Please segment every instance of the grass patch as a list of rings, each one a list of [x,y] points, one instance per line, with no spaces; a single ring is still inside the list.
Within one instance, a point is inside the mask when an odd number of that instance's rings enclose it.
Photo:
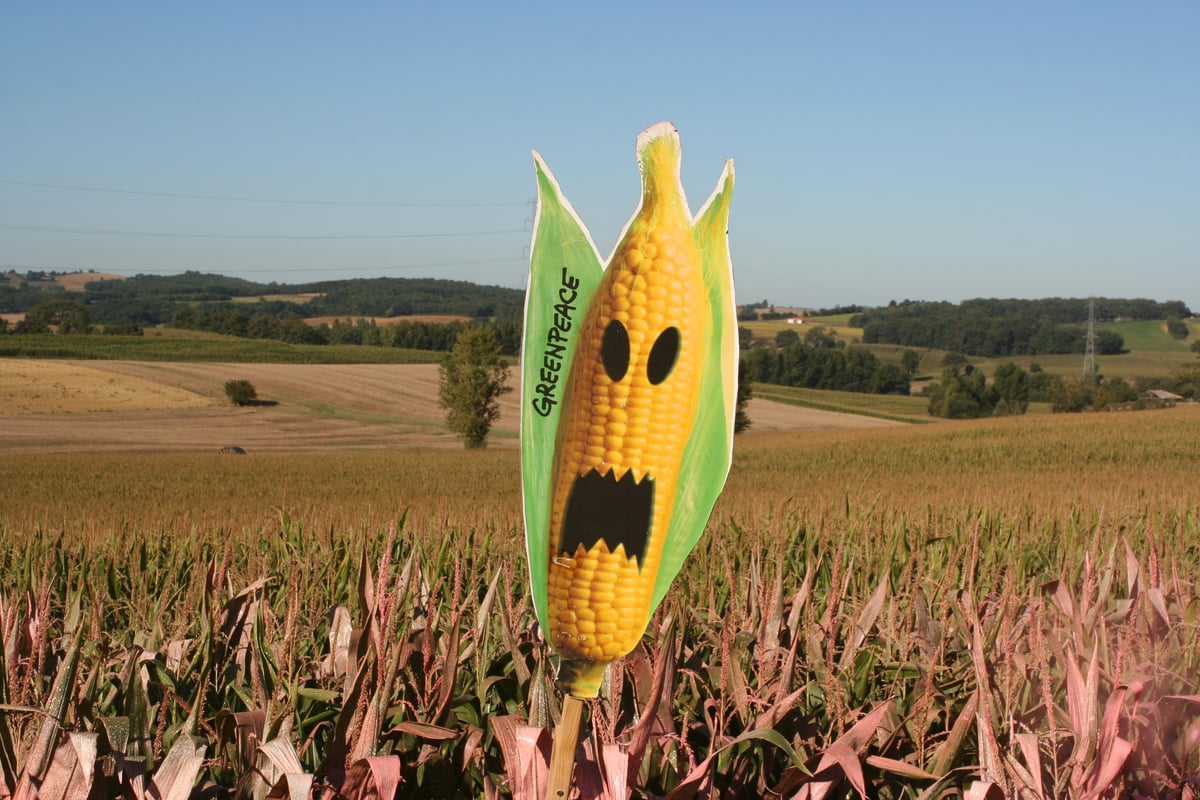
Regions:
[[[397,416],[358,410],[288,393],[276,392],[273,396],[280,401],[309,410],[319,415],[332,418],[372,423],[393,424],[445,432],[445,425],[437,421]]]
[[[822,390],[755,383],[753,387],[753,396],[786,404],[822,410],[854,414],[907,423],[924,423],[933,421],[928,414],[928,399],[923,397],[896,395],[883,395]]]
[[[849,324],[850,319],[857,314],[851,313],[844,314],[808,317],[804,317],[805,324],[821,325],[832,327],[849,328],[853,330],[857,330],[861,332],[861,328],[852,328]]]
[[[1098,355],[1096,358],[1100,374],[1107,377],[1133,378],[1163,376],[1182,366],[1195,362],[1196,356],[1186,351],[1179,352],[1151,351],[1137,351],[1114,355]],[[1012,362],[1027,370],[1035,362],[1046,372],[1065,377],[1079,377],[1082,373],[1084,358],[1083,354],[1019,356],[991,359],[971,358],[970,363],[982,368],[988,376],[993,375],[996,367],[1005,362]],[[936,378],[940,373],[940,367],[930,373]]]
[[[1124,348],[1132,352],[1189,352],[1190,343],[1186,340],[1175,339],[1167,333],[1165,320],[1146,320],[1140,321],[1101,323],[1096,324],[1097,330],[1108,330],[1120,334],[1124,339]]]

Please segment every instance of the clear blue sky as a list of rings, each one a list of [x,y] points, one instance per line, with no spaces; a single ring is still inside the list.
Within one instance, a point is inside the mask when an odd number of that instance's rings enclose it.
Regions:
[[[283,283],[347,277],[433,276],[520,288],[524,280],[534,188],[530,149],[541,151],[606,257],[639,195],[633,140],[641,129],[662,119],[675,122],[684,142],[684,183],[694,210],[706,199],[727,156],[738,168],[730,235],[739,300],[817,306],[980,297],[1115,296],[1182,300],[1200,311],[1200,2],[1080,2],[594,3],[166,3],[8,3],[0,14],[0,263],[22,269],[95,269],[126,274],[199,270]]]

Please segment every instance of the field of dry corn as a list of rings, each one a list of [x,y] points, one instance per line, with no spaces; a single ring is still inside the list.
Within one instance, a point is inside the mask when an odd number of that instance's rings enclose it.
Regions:
[[[634,655],[613,666],[602,696],[589,707],[576,778],[583,797],[1022,798],[1195,797],[1200,774],[1200,407],[1131,413],[1027,417],[870,430],[739,437],[730,481],[712,523]],[[0,463],[0,797],[539,797],[557,704],[551,664],[527,595],[515,450],[280,455],[7,456]]]

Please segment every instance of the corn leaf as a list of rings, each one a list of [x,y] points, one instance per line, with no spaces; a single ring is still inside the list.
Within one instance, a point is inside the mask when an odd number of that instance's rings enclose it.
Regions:
[[[207,744],[199,737],[180,736],[173,745],[165,758],[154,774],[149,791],[156,800],[186,800],[191,794],[204,759]]]

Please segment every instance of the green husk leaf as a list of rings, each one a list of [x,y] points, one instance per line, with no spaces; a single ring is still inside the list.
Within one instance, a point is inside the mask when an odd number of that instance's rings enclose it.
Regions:
[[[561,191],[556,180],[538,153],[533,155],[538,187],[538,203],[531,248],[529,282],[527,288],[522,356],[521,431],[522,485],[527,549],[536,615],[544,625],[547,618],[547,591],[548,547],[555,444],[562,399],[574,352],[574,333],[604,272],[599,255],[587,229]],[[543,414],[535,409],[539,385],[548,386],[541,373],[549,361],[558,366],[555,402],[540,404]],[[562,352],[562,358],[547,358],[548,336],[560,334],[569,340]],[[571,313],[571,329],[556,325],[556,306]]]

